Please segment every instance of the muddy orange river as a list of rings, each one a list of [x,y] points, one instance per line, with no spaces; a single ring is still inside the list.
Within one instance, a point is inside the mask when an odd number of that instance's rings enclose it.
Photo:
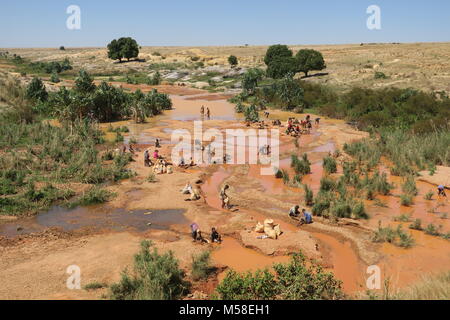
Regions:
[[[133,124],[127,121],[113,124],[114,126],[127,125],[131,132],[125,136],[125,144],[133,138],[139,146],[153,145],[156,138],[160,139],[162,144],[171,146],[170,134],[174,128],[193,128],[192,120],[203,120],[199,113],[201,106],[209,107],[212,117],[205,122],[207,127],[220,129],[242,127],[241,116],[235,113],[233,105],[220,97],[197,90],[191,92],[183,87],[183,94],[176,95],[171,92],[174,108],[163,115],[150,119],[146,124]],[[26,232],[35,232],[47,227],[56,226],[69,230],[94,225],[108,229],[130,227],[142,231],[152,227],[163,230],[177,224],[182,224],[188,228],[190,221],[184,217],[182,212],[168,210],[166,219],[160,211],[153,215],[146,215],[146,209],[136,215],[120,214],[124,212],[111,212],[108,217],[99,218],[95,211],[104,210],[106,205],[93,210],[79,209],[68,211],[58,208],[28,221],[21,222],[22,230],[15,228],[18,223],[5,224],[0,227],[0,235],[12,236]],[[445,271],[450,268],[450,246],[448,241],[434,237],[428,236],[421,232],[412,232],[417,243],[412,249],[406,250],[388,244],[380,245],[373,250],[379,255],[379,259],[370,262],[381,266],[385,278],[391,278],[396,287],[402,287],[420,279],[423,274]],[[327,270],[333,271],[336,277],[342,281],[344,290],[349,293],[365,290],[366,269],[369,264],[362,259],[362,254],[352,240],[342,235],[335,237],[333,232],[324,231],[313,226],[307,231],[325,253],[324,263]],[[388,179],[395,183],[397,187],[390,196],[377,197],[387,205],[379,208],[370,201],[366,201],[366,208],[372,219],[360,222],[364,227],[375,230],[380,220],[384,225],[396,225],[392,218],[406,212],[414,218],[421,218],[424,224],[433,223],[441,225],[443,230],[448,232],[450,228],[449,219],[440,219],[438,213],[449,212],[450,207],[448,202],[429,201],[424,200],[424,194],[436,187],[424,182],[418,182],[419,195],[414,199],[414,205],[410,207],[401,207],[399,199],[401,180],[388,175]],[[276,255],[267,255],[257,250],[247,247],[240,241],[238,233],[233,233],[225,236],[223,244],[215,247],[212,256],[216,263],[240,272],[272,267],[273,263],[288,262],[290,257],[286,254]],[[327,127],[344,128],[344,123],[326,119],[312,130],[312,134],[302,136],[299,140],[300,147],[297,154],[307,152],[312,164],[312,173],[302,180],[317,194],[323,172],[322,159],[325,155],[336,150],[338,145],[342,145],[340,139],[346,139],[344,130],[340,135],[331,134],[327,135]],[[285,186],[282,180],[260,174],[261,165],[249,165],[246,176],[266,198],[259,200],[259,207],[274,208],[273,212],[283,212],[287,216],[286,208],[276,208],[269,200],[293,204],[292,200],[302,202],[302,190]],[[221,165],[208,170],[208,176],[201,187],[206,204],[211,210],[222,211],[221,204],[218,193],[226,179],[238,178],[240,173],[236,173],[235,166]],[[290,153],[295,150],[293,138],[282,135],[280,145],[280,167],[289,171],[293,175],[290,165]],[[285,120],[292,116],[299,118],[298,114],[276,111],[269,118]],[[238,214],[246,215],[251,214],[262,220],[266,217],[266,213],[240,208]],[[291,223],[281,222],[284,229],[294,232],[299,228]],[[368,241],[366,233],[360,241]],[[277,241],[265,239],[260,241]],[[220,279],[225,276],[222,272]]]

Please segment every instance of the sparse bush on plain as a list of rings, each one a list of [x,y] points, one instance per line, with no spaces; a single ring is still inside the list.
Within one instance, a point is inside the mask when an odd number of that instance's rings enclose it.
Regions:
[[[152,243],[149,241],[142,241],[140,252],[134,257],[134,266],[131,274],[126,270],[122,272],[122,277],[120,281],[110,286],[110,298],[113,300],[175,300],[180,298],[186,294],[190,284],[185,279],[185,272],[180,269],[178,260],[174,256],[172,251],[160,255],[156,248],[152,248]]]

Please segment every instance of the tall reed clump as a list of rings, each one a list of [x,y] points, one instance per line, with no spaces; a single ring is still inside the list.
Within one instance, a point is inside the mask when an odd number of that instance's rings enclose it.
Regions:
[[[336,160],[332,157],[330,156],[328,156],[323,159],[323,167],[326,173],[328,174],[332,174],[337,172],[337,165]]]
[[[365,162],[370,170],[375,167],[379,164],[381,157],[382,153],[378,145],[371,139],[367,139],[360,141],[349,144],[344,144],[344,151],[356,159],[358,163]]]
[[[449,271],[433,276],[428,276],[419,282],[396,293],[392,297],[392,299],[399,300],[450,300],[450,272]]]
[[[414,239],[411,234],[406,233],[403,229],[401,225],[400,225],[395,229],[389,226],[383,228],[380,221],[379,223],[378,229],[373,236],[372,241],[380,243],[387,242],[403,248],[411,248],[415,243]]]
[[[303,155],[301,159],[299,159],[297,155],[292,155],[291,158],[291,166],[297,174],[304,175],[310,174],[311,172],[311,164],[306,153]]]
[[[322,216],[326,218],[340,218],[363,219],[368,219],[369,217],[365,209],[363,202],[359,201],[353,197],[351,193],[347,192],[344,184],[338,183],[332,179],[325,177],[321,179],[320,190],[314,200],[314,204],[312,208],[313,215]]]
[[[171,251],[160,255],[156,248],[152,248],[152,243],[149,241],[142,241],[140,252],[134,258],[134,265],[133,272],[130,273],[126,270],[122,272],[122,276],[120,281],[110,286],[110,298],[113,300],[175,300],[180,298],[188,292],[189,284],[185,279],[185,272],[179,267],[179,263]]]
[[[347,153],[355,158],[357,162],[366,162],[371,169],[378,163],[381,156],[385,156],[393,162],[393,166],[390,169],[392,175],[399,176],[405,176],[414,175],[419,171],[438,165],[450,166],[450,151],[447,146],[450,145],[450,136],[448,128],[437,128],[428,132],[413,132],[405,129],[379,128],[377,131],[378,135],[368,139],[345,145],[344,149]]]
[[[305,184],[304,185],[305,203],[308,206],[312,206],[314,203],[314,196],[313,192],[309,186]]]
[[[283,182],[285,185],[289,185],[290,181],[290,177],[288,171],[284,169],[282,169],[281,172],[282,172],[282,176]]]
[[[416,196],[418,194],[418,190],[416,186],[415,178],[413,176],[409,175],[406,179],[403,185],[402,186],[402,191],[406,194],[408,194],[412,196]]]

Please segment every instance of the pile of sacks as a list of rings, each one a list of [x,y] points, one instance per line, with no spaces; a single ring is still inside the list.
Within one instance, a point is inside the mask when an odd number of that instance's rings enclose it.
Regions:
[[[269,238],[276,240],[281,234],[282,233],[279,224],[275,224],[273,220],[271,219],[266,219],[262,225],[259,221],[255,228],[255,232],[260,233],[265,233],[265,235]]]

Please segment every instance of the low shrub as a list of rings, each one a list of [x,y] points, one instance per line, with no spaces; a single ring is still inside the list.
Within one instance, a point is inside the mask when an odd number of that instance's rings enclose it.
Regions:
[[[84,193],[81,197],[76,200],[72,202],[67,204],[68,209],[69,208],[74,208],[78,206],[85,206],[99,204],[104,203],[108,201],[113,197],[115,196],[115,194],[105,189],[99,188],[101,187],[94,186]]]
[[[323,159],[323,167],[326,173],[331,174],[338,172],[337,171],[337,165],[336,160],[332,157],[328,156]]]
[[[422,231],[423,230],[422,226],[422,222],[421,219],[415,219],[413,223],[411,224],[410,224],[409,228],[413,230],[415,230]]]
[[[210,252],[209,251],[205,251],[200,254],[192,257],[192,261],[191,265],[192,275],[193,280],[197,281],[206,279],[213,273],[215,269],[212,267],[211,262]]]
[[[141,249],[134,259],[134,267],[131,275],[127,270],[123,271],[121,280],[117,283],[110,286],[110,298],[114,300],[173,300],[181,298],[187,291],[190,285],[185,280],[185,272],[179,268],[179,263],[171,251],[162,255],[158,253],[156,247],[151,250],[152,244],[149,240],[141,242]]]
[[[314,265],[307,266],[305,256],[298,254],[293,256],[290,263],[282,264],[277,264],[273,267],[275,275],[268,271],[267,269],[263,271],[259,270],[254,273],[248,272],[249,273],[240,274],[233,271],[228,272],[225,278],[216,289],[219,299],[226,300],[272,300],[276,299],[283,300],[338,300],[346,298],[341,288],[341,282],[335,279],[333,275],[324,271],[320,266]]]
[[[409,206],[413,204],[413,197],[411,195],[407,194],[402,194],[400,197],[400,201],[401,205],[405,206]]]

